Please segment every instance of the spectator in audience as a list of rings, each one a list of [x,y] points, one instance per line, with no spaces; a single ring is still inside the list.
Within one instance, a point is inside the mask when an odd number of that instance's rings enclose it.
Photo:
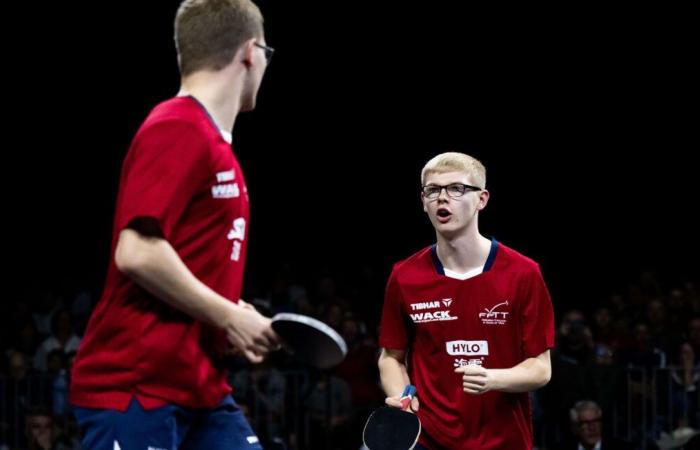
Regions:
[[[263,447],[267,448],[270,443],[284,434],[284,422],[286,391],[286,381],[284,375],[270,364],[271,360],[267,359],[261,363],[236,372],[232,379],[233,395],[238,404],[245,407],[250,421],[254,427]]]
[[[0,320],[4,320],[4,324],[0,324],[3,328],[0,332],[5,336],[0,344],[3,351],[10,350],[21,352],[30,355],[34,355],[42,339],[36,328],[29,304],[23,301],[17,303],[11,307],[8,316],[0,318]]]
[[[338,294],[337,282],[331,275],[324,275],[318,280],[315,295],[313,299],[314,303],[319,307],[324,307],[333,304],[340,305],[342,310],[348,307],[348,302]]]
[[[21,447],[30,450],[80,450],[80,446],[76,439],[71,439],[57,423],[51,413],[44,407],[38,406],[29,410],[26,415],[25,425],[25,434],[26,444]]]
[[[348,421],[350,417],[352,405],[350,388],[347,383],[340,378],[319,372],[317,380],[305,389],[308,393],[304,403],[307,409],[309,417],[309,448],[313,450],[329,450],[328,443],[334,443],[333,449],[343,447],[352,441],[348,428]]]
[[[79,288],[75,294],[70,305],[70,311],[73,322],[74,331],[79,335],[83,334],[88,322],[94,303],[94,299],[92,294],[87,288]]]
[[[659,298],[650,300],[646,308],[646,319],[651,335],[652,343],[657,347],[664,350],[669,349],[671,344],[670,340],[671,338],[667,325],[667,313],[665,303]]]
[[[584,396],[595,401],[604,410],[615,414],[607,414],[603,419],[605,428],[613,429],[614,425],[613,421],[617,419],[619,424],[622,419],[622,415],[626,412],[622,406],[625,398],[626,388],[626,380],[624,368],[616,361],[614,351],[605,344],[596,344],[592,361],[584,368]]]
[[[687,302],[692,311],[696,313],[700,313],[700,291],[698,291],[696,283],[690,280],[683,283],[683,289],[687,298]]]
[[[557,333],[558,347],[562,358],[566,359],[575,364],[582,365],[589,361],[594,344],[592,332],[588,325],[584,315],[580,310],[574,309],[565,313]]]
[[[35,368],[43,372],[47,371],[47,355],[54,350],[59,349],[66,353],[77,351],[80,343],[80,338],[73,332],[71,314],[65,309],[61,309],[54,314],[51,323],[52,334],[42,343],[37,351],[34,362]]]
[[[654,345],[648,324],[639,321],[634,328],[634,335],[631,348],[626,351],[623,357],[623,362],[628,366],[636,368],[642,368],[648,371],[655,367],[660,368],[665,368],[667,364],[666,352],[662,349]]]
[[[688,343],[692,346],[696,354],[700,354],[700,316],[696,316],[688,319],[686,330],[687,339]]]
[[[335,368],[335,375],[345,381],[350,388],[351,395],[352,413],[348,428],[350,432],[349,438],[355,442],[355,448],[359,448],[362,443],[360,439],[364,425],[366,419],[373,410],[384,403],[385,396],[378,383],[379,373],[376,362],[378,357],[378,347],[375,340],[365,338],[361,331],[362,327],[357,319],[351,314],[347,314],[341,324],[341,333],[348,347],[348,353],[342,363]]]
[[[671,367],[671,378],[673,382],[673,407],[672,416],[674,420],[673,427],[688,426],[694,428],[698,428],[699,424],[698,416],[699,410],[698,400],[700,384],[700,369],[695,351],[691,345],[687,342],[683,342],[679,346],[677,354]]]
[[[51,389],[47,379],[32,370],[28,356],[23,353],[15,351],[9,351],[7,355],[8,365],[8,380],[5,391],[2,395],[2,404],[0,404],[0,410],[6,412],[5,420],[10,424],[21,423],[24,419],[24,414],[28,409],[37,405],[50,403],[51,395]]]
[[[36,328],[40,335],[47,336],[52,332],[51,328],[53,316],[57,311],[61,309],[61,300],[59,296],[49,291],[44,291],[39,296],[33,309],[33,313],[32,315]]]
[[[584,450],[631,450],[633,447],[628,443],[612,437],[607,436],[604,432],[602,424],[602,411],[598,404],[589,400],[582,400],[575,403],[573,407],[570,411],[570,418],[571,430],[575,438],[575,443],[566,447],[571,449]]]

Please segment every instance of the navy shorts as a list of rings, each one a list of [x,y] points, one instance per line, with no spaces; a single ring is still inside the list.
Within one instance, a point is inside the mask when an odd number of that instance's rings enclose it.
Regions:
[[[82,448],[93,450],[201,450],[208,449],[257,450],[262,448],[243,413],[231,397],[227,396],[218,406],[212,409],[201,409],[185,408],[170,404],[150,410],[144,410],[138,401],[134,398],[125,412],[113,410],[74,407],[74,412],[82,433]]]

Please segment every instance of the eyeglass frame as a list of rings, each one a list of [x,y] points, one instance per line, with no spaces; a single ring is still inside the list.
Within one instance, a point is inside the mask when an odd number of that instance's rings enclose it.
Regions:
[[[264,50],[265,57],[267,65],[268,64],[270,64],[272,57],[275,52],[275,49],[269,46],[260,43],[256,41],[254,44],[255,46]]]
[[[602,421],[602,417],[598,417],[593,419],[585,420],[578,420],[574,422],[575,425],[579,427],[588,426],[590,427],[594,426],[601,425]]]
[[[444,189],[448,197],[453,198],[459,198],[463,196],[468,192],[476,192],[484,190],[479,187],[462,183],[451,183],[447,185],[441,185],[431,184],[425,185],[421,187],[421,191],[425,198],[430,199],[437,199],[440,195]],[[457,195],[452,195],[448,189],[448,188],[454,186],[461,186],[464,190],[461,194]],[[430,195],[426,192],[426,188],[439,188],[436,194]]]

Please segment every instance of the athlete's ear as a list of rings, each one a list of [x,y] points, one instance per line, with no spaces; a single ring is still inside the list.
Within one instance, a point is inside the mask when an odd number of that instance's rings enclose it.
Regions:
[[[485,208],[487,204],[490,197],[490,195],[489,191],[485,190],[479,191],[479,202],[477,206],[477,210],[481,210]]]
[[[420,198],[421,196],[421,201],[423,205],[423,211],[427,213],[428,212],[427,207],[427,203],[424,195],[421,191]]]
[[[243,63],[246,67],[250,67],[253,65],[255,48],[256,38],[252,38],[247,41],[240,47],[239,52],[241,52],[241,59]]]

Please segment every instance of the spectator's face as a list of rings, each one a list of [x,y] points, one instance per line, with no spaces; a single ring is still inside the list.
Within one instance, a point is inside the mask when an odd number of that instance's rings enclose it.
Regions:
[[[566,345],[581,346],[585,342],[586,336],[586,324],[585,317],[579,310],[572,310],[564,315],[560,329],[560,333],[565,339]]]
[[[62,311],[57,319],[56,327],[59,334],[72,334],[72,320],[70,314],[66,311]]]
[[[315,308],[307,298],[303,297],[297,300],[297,311],[298,313],[312,316],[316,314]]]
[[[336,329],[339,329],[341,325],[343,316],[343,310],[337,305],[333,305],[328,308],[326,315],[326,320],[329,325]]]
[[[13,353],[9,359],[9,372],[11,377],[15,380],[21,380],[26,376],[29,369],[27,359],[24,354],[18,353]]]
[[[686,301],[685,296],[683,291],[679,289],[674,289],[670,292],[669,299],[669,307],[674,310],[678,311],[683,309],[686,305]]]
[[[42,445],[50,445],[52,438],[53,428],[52,418],[44,415],[37,415],[33,416],[29,416],[27,420],[27,428],[30,440],[38,443]]]
[[[605,328],[609,326],[612,320],[612,317],[609,308],[599,308],[596,312],[594,318],[596,323],[599,328]]]
[[[566,313],[562,320],[562,324],[568,327],[580,325],[585,325],[586,320],[582,312],[577,310],[573,310]]]
[[[695,359],[695,353],[693,348],[689,343],[685,342],[685,343],[681,344],[680,351],[681,360],[688,359],[686,360],[694,361]]]
[[[688,332],[690,341],[698,346],[700,343],[700,319],[692,319],[689,323],[688,328]]]
[[[639,344],[646,344],[650,342],[651,338],[650,332],[648,327],[644,324],[638,324],[635,328],[635,338]]]
[[[598,411],[591,409],[584,409],[579,412],[578,416],[578,420],[574,425],[575,432],[581,442],[590,446],[595,445],[601,438],[601,418]]]
[[[54,354],[49,356],[47,363],[47,369],[49,373],[53,374],[57,374],[63,367],[63,360],[60,355]]]
[[[609,347],[605,345],[599,344],[595,350],[595,360],[597,364],[604,365],[611,365],[613,362],[613,355],[612,351]]]
[[[35,340],[37,336],[37,332],[32,322],[26,322],[22,327],[19,332],[20,336],[20,340],[24,343],[31,344]]]
[[[665,306],[661,301],[657,300],[653,300],[648,304],[647,309],[647,316],[649,321],[654,324],[662,324],[665,320]]]
[[[350,343],[354,342],[357,337],[359,333],[357,323],[353,320],[348,319],[343,321],[342,328],[342,333],[343,337],[346,341],[346,342]]]

